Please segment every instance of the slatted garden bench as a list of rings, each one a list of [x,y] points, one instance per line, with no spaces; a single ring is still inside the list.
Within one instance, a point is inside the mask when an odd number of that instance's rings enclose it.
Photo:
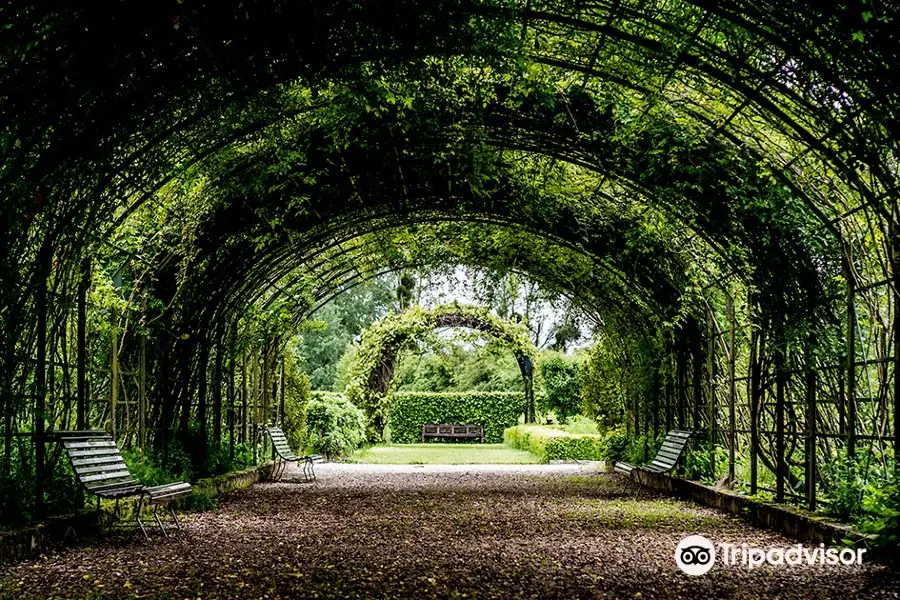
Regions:
[[[636,466],[623,462],[617,462],[613,465],[615,471],[627,476],[626,487],[634,482],[634,471],[643,470],[654,473],[667,473],[675,467],[684,451],[693,432],[681,430],[673,430],[668,432],[665,439],[656,456],[650,464],[642,466]]]
[[[295,455],[291,449],[284,433],[280,427],[274,426],[266,426],[261,429],[269,436],[272,443],[277,460],[273,468],[272,479],[276,481],[280,480],[284,473],[288,462],[302,463],[302,473],[304,482],[316,481],[314,469],[314,464],[324,462],[324,458],[317,454],[301,456]]]
[[[149,487],[145,486],[134,479],[111,435],[104,431],[57,431],[50,434],[63,445],[80,485],[88,492],[97,497],[98,522],[99,520],[101,498],[116,500],[115,514],[118,515],[118,501],[123,498],[136,498],[138,503],[135,513],[137,523],[145,537],[149,537],[140,517],[144,502],[153,507],[153,516],[162,534],[168,536],[165,525],[157,512],[162,505],[169,510],[176,528],[181,530],[181,525],[171,505],[171,501],[192,494],[192,488],[189,483],[179,482]]]
[[[463,424],[427,424],[422,426],[422,443],[431,438],[460,439],[479,439],[483,444],[484,440],[484,433],[483,426],[479,425]]]

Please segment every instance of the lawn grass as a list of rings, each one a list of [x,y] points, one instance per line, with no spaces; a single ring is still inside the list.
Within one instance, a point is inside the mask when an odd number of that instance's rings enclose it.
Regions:
[[[502,444],[463,444],[430,443],[426,444],[396,444],[375,446],[358,451],[351,457],[351,461],[370,464],[446,464],[450,465],[467,464],[538,464],[540,459],[527,451],[512,449]]]

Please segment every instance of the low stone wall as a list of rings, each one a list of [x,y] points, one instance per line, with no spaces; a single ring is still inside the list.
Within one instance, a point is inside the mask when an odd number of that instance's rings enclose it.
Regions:
[[[52,547],[61,543],[71,531],[90,527],[96,520],[96,514],[95,510],[86,509],[78,513],[54,518],[47,521],[6,532],[0,532],[0,564],[20,561],[44,553]]]
[[[71,536],[71,531],[89,531],[95,526],[96,518],[95,508],[88,508],[76,514],[53,518],[46,522],[28,526],[7,532],[0,532],[0,564],[21,561],[47,552],[65,542],[67,537]],[[213,498],[232,491],[245,488],[267,478],[272,468],[272,463],[268,463],[242,471],[200,480],[194,484],[195,494]]]
[[[696,482],[641,470],[637,470],[633,473],[641,484],[655,490],[665,492],[737,515],[751,522],[755,525],[782,533],[799,541],[830,545],[863,544],[871,548],[875,536],[862,534],[847,525],[831,522],[797,509],[757,501],[730,491],[712,487]]]
[[[0,532],[0,564],[8,563],[26,559],[34,554],[39,553],[38,549],[47,547],[51,542],[51,524],[40,524],[6,532]]]
[[[193,486],[195,496],[204,496],[208,498],[216,498],[221,495],[250,486],[258,482],[268,479],[273,465],[269,462],[246,470],[209,478],[199,479]],[[187,508],[191,508],[190,497],[186,497],[183,501]]]

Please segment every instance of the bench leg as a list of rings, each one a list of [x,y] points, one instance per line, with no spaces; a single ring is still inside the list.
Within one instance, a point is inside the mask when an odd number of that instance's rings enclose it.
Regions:
[[[633,495],[635,499],[642,499],[644,496],[644,492],[647,491],[643,485],[638,481],[636,474],[636,469],[629,474],[629,481],[632,487],[633,491]]]
[[[161,532],[164,537],[168,537],[168,533],[167,533],[163,524],[158,514],[159,505],[154,505],[154,509],[153,514],[156,522]]]
[[[183,530],[180,522],[173,508],[172,507],[171,503],[168,504],[168,509],[170,513],[178,531],[182,531]]]
[[[138,501],[136,509],[136,520],[146,540],[149,540],[149,535],[148,535],[144,524],[141,519],[141,513],[143,506],[144,499],[142,495]]]
[[[633,470],[628,476],[629,489],[630,489],[632,495],[638,499],[640,491],[638,481],[637,483]]]

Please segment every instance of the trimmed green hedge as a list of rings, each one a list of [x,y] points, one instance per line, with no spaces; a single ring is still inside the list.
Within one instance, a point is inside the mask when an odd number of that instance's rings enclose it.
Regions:
[[[484,426],[485,442],[498,443],[503,441],[504,429],[517,423],[519,416],[524,412],[525,399],[524,392],[494,392],[473,391],[469,392],[399,392],[394,394],[389,418],[391,443],[416,443],[421,441],[422,424],[472,424]]]
[[[584,434],[569,434],[560,427],[527,425],[519,425],[505,430],[504,435],[504,442],[513,448],[529,451],[545,462],[553,460],[606,460],[610,456],[609,437],[604,435]]]

